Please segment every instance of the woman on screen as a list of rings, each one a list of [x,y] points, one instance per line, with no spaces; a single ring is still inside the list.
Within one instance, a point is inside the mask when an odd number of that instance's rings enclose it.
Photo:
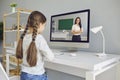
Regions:
[[[71,31],[73,35],[72,37],[72,41],[77,42],[81,41],[81,36],[80,36],[83,31],[81,23],[81,21],[80,17],[78,17],[75,19],[75,23],[72,27],[72,31]]]

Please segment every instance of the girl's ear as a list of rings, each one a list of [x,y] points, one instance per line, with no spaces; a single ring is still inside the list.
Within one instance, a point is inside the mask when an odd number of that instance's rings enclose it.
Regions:
[[[42,25],[41,24],[40,22],[38,28]]]

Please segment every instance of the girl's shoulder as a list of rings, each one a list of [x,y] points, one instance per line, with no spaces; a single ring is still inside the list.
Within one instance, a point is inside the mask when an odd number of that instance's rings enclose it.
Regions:
[[[40,45],[44,44],[44,47],[47,42],[43,36],[44,35],[38,34],[36,37],[36,43]]]
[[[34,39],[38,42],[42,42],[46,40],[45,39],[41,34],[37,34],[36,38]],[[26,34],[24,38],[26,40],[31,40],[32,38],[32,34]]]
[[[39,34],[36,36],[39,38],[44,38],[43,35]]]
[[[44,40],[46,39],[42,36],[44,35],[38,34],[36,38],[38,39],[36,40]]]

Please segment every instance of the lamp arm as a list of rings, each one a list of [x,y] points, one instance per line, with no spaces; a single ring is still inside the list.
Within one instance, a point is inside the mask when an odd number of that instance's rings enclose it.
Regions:
[[[102,30],[100,30],[103,40],[103,54],[105,54],[105,38]]]

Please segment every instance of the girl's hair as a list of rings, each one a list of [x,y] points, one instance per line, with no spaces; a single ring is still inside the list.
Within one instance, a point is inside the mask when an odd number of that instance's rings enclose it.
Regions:
[[[80,28],[82,28],[81,19],[80,17],[76,17],[75,21],[75,25],[78,18],[80,20],[79,24]]]
[[[23,57],[23,39],[25,35],[26,34],[29,27],[32,28],[33,28],[32,39],[32,41],[29,46],[27,52],[27,61],[28,63],[31,67],[36,65],[37,61],[37,49],[35,43],[35,39],[37,34],[37,30],[40,23],[42,23],[42,24],[46,22],[46,18],[41,12],[37,11],[33,11],[29,16],[28,19],[25,30],[24,29],[23,35],[22,33],[20,40],[19,38],[18,44],[16,50],[16,56],[18,59],[22,59]]]

